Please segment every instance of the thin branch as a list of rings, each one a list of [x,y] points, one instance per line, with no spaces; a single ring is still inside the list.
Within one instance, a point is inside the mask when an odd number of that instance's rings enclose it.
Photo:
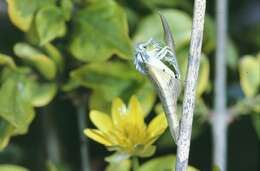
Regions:
[[[228,112],[229,120],[233,120],[231,119],[238,117],[239,115],[243,115],[247,114],[253,110],[254,110],[255,107],[256,109],[258,105],[259,107],[260,101],[260,95],[258,95],[254,97],[247,97],[241,100],[240,100],[235,104],[228,109]]]
[[[214,163],[218,165],[222,171],[226,171],[226,159],[227,137],[227,121],[226,96],[226,65],[225,52],[227,32],[227,4],[226,0],[218,0],[216,5],[217,27],[217,34],[216,61],[215,74],[216,72],[215,85],[215,99],[214,103],[215,111],[213,116],[213,120],[212,124],[213,128],[213,141],[214,151],[213,153]]]
[[[183,112],[181,117],[179,137],[177,143],[177,152],[176,171],[185,171],[187,170],[189,154],[190,147],[190,143],[192,128],[193,115],[195,103],[195,93],[200,63],[201,51],[203,37],[204,21],[206,4],[206,0],[195,0],[194,7],[192,31],[191,36],[191,40],[189,54],[189,61],[187,71],[186,80],[186,84],[184,96],[183,107]]]

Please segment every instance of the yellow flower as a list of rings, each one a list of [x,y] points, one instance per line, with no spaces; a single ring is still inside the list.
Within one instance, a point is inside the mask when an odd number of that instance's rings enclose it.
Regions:
[[[152,155],[155,150],[155,146],[151,145],[159,138],[159,136],[163,133],[167,127],[167,122],[164,114],[160,114],[155,117],[147,126],[144,121],[144,114],[136,96],[132,96],[127,109],[126,105],[125,105],[120,98],[115,98],[112,103],[111,117],[109,115],[93,109],[90,113],[90,118],[93,123],[98,129],[88,129],[90,128],[84,130],[85,135],[94,140],[106,146],[110,150],[116,151],[119,153],[124,154],[125,157],[134,156],[146,157]]]

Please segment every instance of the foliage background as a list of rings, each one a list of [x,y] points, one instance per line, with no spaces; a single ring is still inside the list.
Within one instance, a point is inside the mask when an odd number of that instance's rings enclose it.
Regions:
[[[84,106],[88,112],[92,108],[108,111],[112,97],[121,96],[126,102],[133,93],[138,95],[148,115],[147,121],[161,108],[153,88],[145,78],[135,71],[132,63],[133,53],[133,45],[137,42],[145,40],[151,37],[162,38],[162,29],[159,23],[159,18],[154,11],[160,9],[169,21],[174,35],[183,76],[185,72],[192,13],[192,1],[168,0],[161,1],[151,0],[119,0],[115,1],[89,0],[65,0],[55,1],[25,0],[21,1],[9,0],[9,7],[12,7],[11,2],[19,4],[17,9],[13,9],[13,13],[8,17],[7,2],[0,0],[0,53],[8,55],[15,61],[16,65],[31,68],[29,72],[19,68],[18,74],[9,71],[12,65],[5,57],[0,56],[0,65],[1,72],[0,107],[1,118],[0,137],[9,137],[17,134],[5,130],[6,126],[2,118],[6,120],[3,109],[12,109],[10,114],[16,117],[17,111],[8,105],[13,101],[17,102],[16,106],[21,104],[20,113],[35,115],[33,122],[28,121],[20,122],[16,128],[21,135],[29,127],[27,134],[12,137],[10,143],[0,154],[0,163],[17,164],[36,171],[46,170],[46,160],[53,156],[57,163],[71,170],[80,170],[80,143],[77,114],[79,106]],[[259,3],[255,0],[230,0],[229,5],[229,41],[227,54],[228,72],[228,105],[232,106],[237,104],[247,97],[259,96],[259,76],[259,61],[255,60],[248,68],[254,68],[253,75],[243,77],[242,60],[248,53],[256,60],[256,55],[259,51]],[[202,170],[210,170],[212,158],[212,139],[210,121],[213,105],[214,90],[213,83],[214,79],[215,19],[215,1],[208,0],[203,51],[204,55],[201,66],[196,115],[194,123],[193,137],[190,156],[190,164]],[[228,135],[228,170],[257,170],[259,166],[259,141],[256,130],[259,138],[259,111],[253,110],[254,106],[246,111],[240,111],[231,120]],[[101,145],[89,140],[91,164],[97,170],[102,170],[106,164],[102,159],[109,154]],[[166,131],[159,141],[156,156],[172,153],[176,151]],[[24,96],[19,90],[16,95],[10,96],[4,86],[9,87],[20,82],[26,85]],[[32,24],[28,24],[29,19],[23,20],[25,15],[32,15]],[[20,10],[25,13],[21,18],[17,18],[16,12]],[[245,88],[247,83],[253,87]],[[251,94],[250,90],[254,90]]]

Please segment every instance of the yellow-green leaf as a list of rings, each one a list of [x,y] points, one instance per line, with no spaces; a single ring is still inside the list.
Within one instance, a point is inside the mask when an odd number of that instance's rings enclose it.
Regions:
[[[58,68],[60,73],[62,73],[64,69],[64,60],[62,55],[58,48],[57,48],[53,45],[49,43],[45,44],[43,48],[44,48],[44,49],[48,55],[55,63],[57,67]]]
[[[260,72],[260,54],[256,57],[248,55],[244,56],[240,61],[239,69],[240,75],[240,80],[241,86],[246,96],[251,97],[255,95],[256,95],[260,85],[260,76],[259,78]]]
[[[64,17],[62,11],[58,8],[54,6],[49,6],[40,9],[36,16],[36,26],[37,30],[40,40],[40,44],[43,45],[51,41],[56,38],[64,36],[64,35],[66,32],[65,18]]]
[[[151,157],[153,154],[154,156],[154,154],[156,150],[156,146],[152,145],[149,145],[145,146],[141,145],[140,144],[141,148],[139,148],[138,144],[135,149],[136,153],[137,156],[144,157]]]
[[[196,92],[196,96],[199,97],[206,91],[209,85],[209,84],[210,65],[207,56],[204,54],[202,54],[200,62],[200,68],[199,72],[197,88]],[[184,80],[186,75],[186,71],[188,62],[188,50],[189,49],[185,48],[183,49],[177,53],[178,58],[181,72],[181,76],[182,80]]]
[[[161,12],[166,18],[169,24],[169,25],[174,37],[176,48],[177,50],[182,47],[188,44],[190,38],[191,28],[191,18],[185,13],[181,11],[177,10],[169,9],[171,10],[166,9],[168,10],[160,10],[160,14]],[[156,13],[153,14],[146,17],[142,20],[141,21],[134,36],[134,41],[135,43],[139,43],[145,41],[146,41],[151,38],[153,38],[162,42],[164,37],[163,30],[160,19],[159,15]]]
[[[152,159],[146,162],[142,165],[141,165],[140,169],[137,170],[139,171],[160,171],[173,170],[174,166],[175,168],[175,163],[176,157],[173,155],[168,155],[166,156],[158,157],[154,159]],[[193,167],[189,166],[188,169],[188,171],[199,171]]]
[[[31,101],[33,106],[38,107],[44,106],[48,104],[54,97],[55,96],[57,91],[57,87],[55,83],[40,83],[42,84],[37,83],[35,84],[34,84],[31,91],[32,91],[32,97]]]
[[[0,151],[4,149],[8,144],[11,136],[12,136],[14,129],[14,127],[5,120],[1,118],[0,119]]]
[[[31,26],[33,19],[34,15],[39,8],[42,7],[47,6],[51,4],[54,4],[56,0],[7,0],[8,8],[8,14],[10,19],[12,23],[20,29],[25,32],[29,30]]]
[[[238,52],[234,43],[230,38],[227,42],[226,53],[226,60],[227,64],[231,69],[235,69],[237,68],[238,60]]]
[[[32,81],[28,79],[26,74],[22,73],[23,71],[19,70],[18,71],[14,71],[10,72],[6,78],[0,86],[0,117],[4,119],[10,123],[15,129],[15,133],[18,134],[22,134],[27,132],[29,125],[34,117],[35,113],[33,107],[31,103],[31,97]]]
[[[61,8],[64,16],[66,20],[66,21],[70,20],[72,11],[73,9],[73,4],[71,0],[61,0]]]
[[[109,113],[110,112],[110,108],[112,100],[113,99],[108,99],[104,98],[103,93],[101,91],[95,90],[97,91],[93,91],[90,97],[89,106],[90,109],[94,109],[102,111]]]
[[[70,170],[67,166],[62,163],[60,164],[61,163],[58,164],[51,161],[47,161],[46,166],[47,164],[47,171],[70,171]]]
[[[156,100],[157,95],[155,90],[153,86],[150,81],[146,80],[145,80],[143,84],[142,83],[140,87],[135,87],[137,88],[130,93],[137,95],[135,96],[137,96],[140,103],[141,103],[142,109],[144,113],[145,116],[149,114],[152,108],[153,107]]]
[[[131,164],[130,160],[124,160],[118,163],[108,163],[110,164],[106,167],[105,171],[130,171],[131,165]]]
[[[128,153],[122,152],[116,152],[111,155],[105,158],[105,161],[110,162],[108,163],[118,164],[122,162],[123,161],[127,160],[130,156]]]
[[[143,79],[141,75],[133,68],[129,65],[122,62],[104,62],[100,63],[93,63],[87,64],[71,72],[71,78],[80,82],[82,86],[96,90],[102,91],[104,98],[109,99],[111,99],[115,97],[120,95],[123,91],[127,89],[131,83],[131,80],[141,80]]]
[[[14,165],[5,164],[1,164],[0,166],[0,170],[3,171],[29,171],[29,170],[23,167]]]
[[[198,83],[196,92],[196,96],[199,97],[205,92],[208,86],[209,80],[210,69],[210,65],[207,57],[203,54],[202,53],[201,60],[200,68],[199,72]]]
[[[180,0],[160,0],[162,1],[158,0],[141,0],[142,3],[149,8],[157,10],[159,6],[160,7],[174,7],[184,1]]]
[[[28,44],[24,43],[17,43],[14,48],[14,51],[17,56],[23,59],[24,59],[34,66],[45,78],[50,79],[50,80],[55,78],[57,69],[55,64],[50,58],[33,47]]]
[[[74,57],[82,61],[90,62],[103,61],[116,54],[125,59],[130,59],[133,57],[131,44],[130,39],[128,35],[128,28],[126,15],[123,9],[112,0],[103,0],[101,1],[95,1],[91,3],[84,9],[80,10],[74,18],[75,25],[72,40],[70,46],[70,50]]]
[[[0,53],[0,65],[6,65],[10,67],[11,68],[15,68],[16,66],[14,60],[12,59],[13,58],[7,55],[3,54]]]
[[[216,171],[221,171],[221,170],[218,165],[214,164],[213,167],[213,169],[211,170]]]
[[[206,15],[205,18],[205,23],[203,39],[203,44],[202,49],[203,47],[203,52],[205,52],[207,54],[211,52],[213,51],[211,50],[214,50],[216,43],[215,44],[216,40],[216,29],[214,20],[208,15]]]
[[[259,113],[257,114],[252,114],[251,118],[252,116],[252,119],[253,125],[255,129],[256,134],[259,140],[260,138],[260,114]]]
[[[125,100],[128,101],[130,97],[134,94],[136,94],[140,100],[140,102],[144,111],[145,115],[149,113],[156,99],[156,94],[154,89],[151,83],[147,80],[139,73],[134,69],[132,63],[131,65],[120,62],[112,62],[92,63],[83,66],[71,72],[71,80],[67,86],[67,87],[72,85],[76,83],[76,88],[80,85],[94,90],[90,98],[90,108],[93,109],[109,112],[110,105],[114,97],[121,97]]]
[[[36,10],[36,6],[35,1],[31,0],[27,0],[23,1],[19,0],[7,0],[8,6],[8,13],[11,20],[13,24],[23,31],[28,31],[31,25],[31,23],[33,19],[33,14],[34,14]],[[31,5],[28,5],[29,4]]]

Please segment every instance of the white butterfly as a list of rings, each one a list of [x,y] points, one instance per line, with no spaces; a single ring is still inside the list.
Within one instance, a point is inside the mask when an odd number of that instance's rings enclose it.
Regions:
[[[162,47],[160,43],[152,39],[150,39],[146,42],[138,44],[135,49],[136,51],[135,58],[134,62],[137,70],[144,74],[146,74],[156,87],[163,105],[164,110],[166,114],[169,124],[172,136],[174,137],[175,141],[177,140],[179,127],[179,120],[177,114],[177,99],[180,93],[181,87],[180,78],[180,74],[178,65],[174,49],[173,39],[170,30],[169,32],[169,27],[164,17],[162,15],[161,18],[165,34],[165,41],[168,46]]]

